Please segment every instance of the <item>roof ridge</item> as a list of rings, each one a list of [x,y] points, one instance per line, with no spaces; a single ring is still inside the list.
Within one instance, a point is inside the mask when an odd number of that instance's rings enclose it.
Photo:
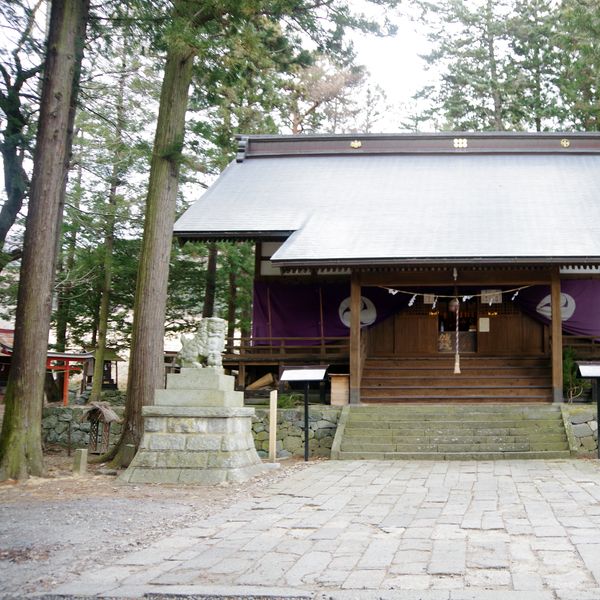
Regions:
[[[237,135],[238,144],[237,163],[249,158],[284,156],[316,156],[382,154],[594,154],[600,153],[600,132],[435,132],[431,133],[358,134],[248,135]]]

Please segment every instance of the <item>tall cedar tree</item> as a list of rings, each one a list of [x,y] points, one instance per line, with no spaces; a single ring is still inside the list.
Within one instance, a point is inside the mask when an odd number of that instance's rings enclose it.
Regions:
[[[5,397],[6,409],[0,442],[0,479],[13,478],[22,479],[31,474],[40,476],[44,471],[41,442],[41,422],[47,346],[51,312],[52,283],[54,278],[58,238],[60,231],[78,85],[89,6],[88,0],[54,0],[52,3],[37,137],[21,268],[17,307],[14,351]]]
[[[557,101],[558,91],[556,84],[560,71],[562,51],[556,46],[558,31],[558,13],[552,0],[516,0],[513,9],[514,14],[509,21],[510,45],[511,52],[509,60],[516,83],[517,93],[509,110],[514,116],[514,121],[521,124],[528,129],[532,128],[539,132],[545,127],[556,126],[557,120],[561,115],[561,109]]]
[[[561,52],[562,67],[559,83],[562,101],[566,109],[566,126],[575,130],[592,131],[600,131],[600,43],[600,9],[597,0],[563,0],[559,12],[559,44],[563,51]]]
[[[163,360],[164,329],[170,252],[174,220],[189,87],[191,83],[195,48],[188,42],[197,18],[199,26],[202,17],[193,14],[194,2],[174,1],[173,16],[173,28],[170,34],[160,100],[160,106],[151,164],[141,253],[136,288],[132,337],[125,417],[121,438],[113,453],[115,463],[120,464],[125,444],[132,444],[138,447],[143,429],[142,406],[152,404],[155,389],[162,387],[164,366]]]
[[[432,28],[429,37],[434,49],[424,59],[442,70],[440,86],[423,90],[417,96],[429,98],[433,106],[430,117],[434,117],[441,111],[446,122],[444,128],[451,130],[504,130],[513,127],[513,119],[508,108],[514,98],[516,82],[510,72],[506,54],[507,40],[507,16],[511,11],[504,0],[489,0],[477,5],[461,0],[444,0],[438,3],[416,0],[416,4],[422,8],[422,20]]]
[[[277,3],[265,0],[241,0],[221,1],[173,0],[172,28],[166,34],[167,52],[147,198],[144,232],[137,281],[125,420],[120,441],[107,458],[112,457],[114,464],[121,464],[125,445],[132,444],[138,448],[143,430],[142,407],[153,403],[154,390],[164,386],[163,345],[169,259],[184,138],[188,93],[192,79],[194,57],[212,44],[235,33],[240,26],[253,23],[257,31],[285,20],[292,29],[287,33],[293,38],[299,38],[299,33],[311,36],[322,52],[343,53],[343,35],[346,28],[351,27],[373,32],[379,31],[377,24],[361,16],[353,15],[345,1],[337,0],[315,3],[311,1],[283,0]],[[371,0],[374,4],[394,6],[399,0]]]
[[[102,264],[103,278],[98,323],[97,345],[95,350],[94,369],[90,402],[100,401],[104,370],[104,359],[106,348],[113,269],[113,253],[115,237],[116,214],[118,197],[118,189],[121,182],[123,169],[123,152],[124,142],[123,138],[125,126],[124,101],[126,79],[125,60],[124,55],[128,45],[124,46],[122,60],[121,71],[118,77],[118,91],[116,101],[116,119],[113,143],[114,147],[113,162],[109,179],[109,188],[106,219],[104,230],[103,265]]]

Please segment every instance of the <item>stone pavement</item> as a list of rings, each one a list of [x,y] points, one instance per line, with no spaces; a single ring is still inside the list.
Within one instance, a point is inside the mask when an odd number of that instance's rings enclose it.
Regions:
[[[196,522],[145,549],[130,554],[105,567],[83,574],[79,580],[56,588],[54,594],[123,597],[160,597],[161,593],[202,598],[225,596],[245,597],[432,600],[600,600],[600,462],[588,460],[509,460],[493,462],[375,461],[322,461],[274,485],[265,497],[245,500],[207,519]]]

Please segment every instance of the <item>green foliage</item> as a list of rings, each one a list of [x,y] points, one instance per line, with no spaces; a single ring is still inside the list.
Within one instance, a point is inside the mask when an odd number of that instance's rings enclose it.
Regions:
[[[513,14],[508,23],[508,30],[510,34],[510,53],[508,58],[515,84],[517,94],[511,107],[514,121],[520,123],[525,127],[541,131],[544,127],[555,126],[563,113],[557,101],[559,91],[557,84],[561,68],[561,51],[557,44],[559,28],[558,15],[553,0],[516,0],[513,9]]]
[[[278,409],[286,409],[295,408],[303,403],[303,395],[298,393],[286,393],[278,395]]]
[[[589,380],[582,379],[579,373],[576,354],[575,350],[571,347],[566,347],[563,351],[563,391],[569,403],[585,394],[591,387]]]
[[[509,108],[516,93],[515,83],[505,51],[508,41],[507,20],[511,12],[506,0],[497,1],[487,0],[482,3],[472,4],[459,0],[445,0],[438,3],[418,2],[423,14],[422,21],[427,21],[430,28],[429,38],[435,49],[425,58],[428,63],[442,69],[440,85],[420,91],[419,97],[428,99],[432,104],[432,113],[441,109],[445,121],[442,128],[450,130],[502,130],[517,125]]]
[[[421,22],[429,28],[429,38],[433,49],[424,59],[441,71],[438,83],[421,90],[415,98],[429,102],[429,107],[415,122],[428,119],[441,129],[454,130],[537,130],[555,129],[597,130],[600,126],[600,52],[597,42],[600,35],[600,5],[593,0],[565,0],[560,3],[550,0],[489,0],[473,3],[462,0],[446,0],[434,3],[423,0],[415,0],[414,4],[421,9]]]
[[[35,136],[39,106],[39,80],[43,59],[43,29],[38,26],[44,19],[41,3],[27,0],[0,3],[0,144],[4,184],[3,202],[0,211],[0,270],[9,262],[20,256],[19,252],[2,252],[6,243],[11,251],[17,250],[21,246],[22,227],[15,227],[19,220],[19,214],[26,202],[29,185],[29,174],[27,164],[32,158],[32,147]]]
[[[558,43],[563,52],[561,54],[561,69],[558,81],[561,92],[561,99],[565,106],[565,123],[574,130],[595,131],[600,130],[600,47],[598,43],[600,36],[600,5],[594,0],[564,0],[561,4],[558,15],[559,29]]]
[[[317,6],[311,0],[239,0],[224,2],[177,1],[174,5],[163,0],[121,2],[110,0],[93,8],[84,62],[71,172],[64,218],[60,262],[57,276],[55,323],[65,328],[66,348],[90,347],[96,339],[103,275],[103,242],[112,207],[106,205],[112,176],[118,174],[108,342],[119,349],[129,345],[148,167],[152,146],[152,133],[159,100],[162,56],[168,46],[177,43],[197,56],[186,140],[167,152],[181,163],[182,192],[177,209],[181,210],[194,198],[188,191],[208,185],[236,154],[235,133],[277,133],[291,121],[292,106],[306,113],[302,126],[303,131],[341,130],[352,126],[344,118],[354,118],[358,106],[351,101],[357,85],[364,83],[364,72],[352,64],[353,51],[345,33],[350,28],[382,35],[394,32],[384,11],[397,5],[397,0],[373,0],[369,17],[354,13],[346,0],[332,0]],[[166,332],[177,333],[195,328],[202,308],[206,270],[206,245],[188,244],[173,247],[166,320]],[[218,243],[216,313],[225,318],[231,310],[231,284],[235,285],[234,332],[247,332],[250,327],[254,265],[254,244]],[[25,32],[19,51],[34,65],[41,60],[42,43],[27,31],[27,20],[35,3],[21,0],[2,7],[6,22],[13,30]],[[10,316],[16,294],[16,274],[8,268],[0,281],[4,314]],[[117,123],[118,82],[124,78],[124,122]],[[9,64],[10,51],[0,51],[3,64]],[[120,125],[123,130],[123,140],[115,134]]]

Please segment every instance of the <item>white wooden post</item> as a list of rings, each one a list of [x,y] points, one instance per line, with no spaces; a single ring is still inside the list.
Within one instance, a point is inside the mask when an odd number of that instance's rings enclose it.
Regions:
[[[271,462],[276,462],[276,445],[277,413],[277,402],[278,394],[277,390],[271,391],[269,396],[270,400],[269,427],[269,458]]]

